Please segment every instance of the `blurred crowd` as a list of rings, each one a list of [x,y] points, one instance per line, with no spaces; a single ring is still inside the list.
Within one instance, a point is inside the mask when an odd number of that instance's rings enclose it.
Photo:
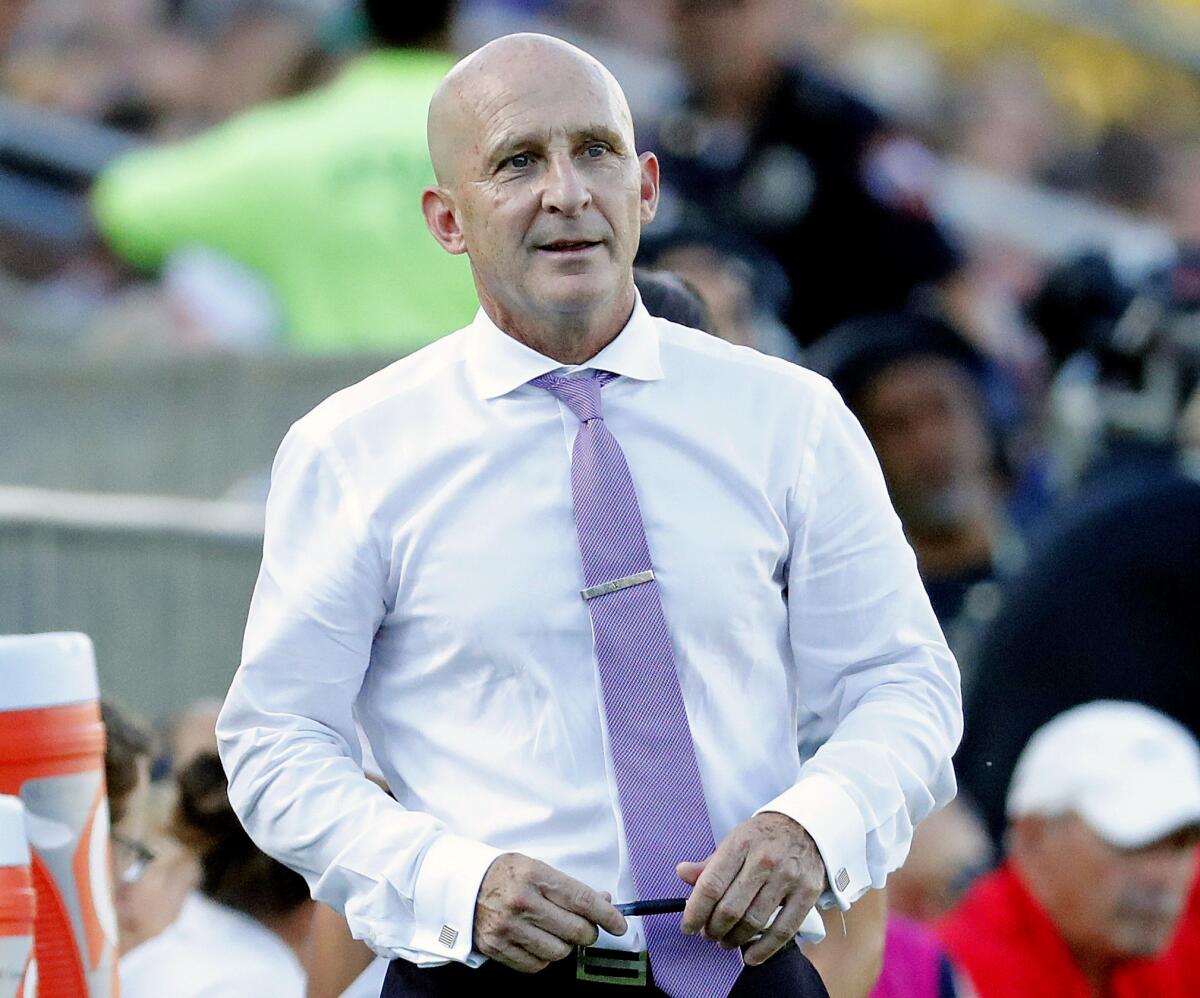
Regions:
[[[445,256],[424,231],[418,192],[433,181],[424,143],[427,97],[460,53],[509,30],[538,29],[578,42],[611,66],[631,98],[640,144],[662,161],[663,206],[643,237],[640,267],[671,274],[668,289],[708,333],[812,367],[832,379],[870,436],[938,617],[961,664],[968,724],[958,760],[961,801],[920,827],[909,862],[882,894],[859,903],[815,958],[844,995],[866,995],[882,963],[878,995],[1179,995],[1200,993],[1200,904],[1193,895],[1200,796],[1194,737],[1200,726],[1200,134],[1200,43],[1154,46],[1151,32],[1124,41],[1038,14],[1038,3],[972,2],[973,10],[930,0],[479,0],[411,5],[351,0],[20,0],[0,6],[0,363],[6,347],[88,353],[237,351],[404,354],[467,322],[477,306],[466,260]],[[339,995],[360,973],[370,994],[371,956],[249,843],[232,818],[211,749],[214,705],[199,704],[176,717],[158,745],[132,719],[108,722],[133,764],[133,805],[116,822],[123,933],[133,994],[199,929],[233,911],[275,934],[276,975],[311,995]],[[1200,26],[1200,8],[1183,0],[1140,0],[1150,22]],[[1037,970],[1018,988],[1002,971],[1011,961]]]

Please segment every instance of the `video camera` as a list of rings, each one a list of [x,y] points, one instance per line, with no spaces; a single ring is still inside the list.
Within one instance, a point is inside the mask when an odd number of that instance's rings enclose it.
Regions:
[[[1058,379],[1073,384],[1075,406],[1092,405],[1093,411],[1085,417],[1079,412],[1071,414],[1077,427],[1089,422],[1094,446],[1122,439],[1157,445],[1173,445],[1181,414],[1200,385],[1200,246],[1182,247],[1173,263],[1132,284],[1122,283],[1108,258],[1095,253],[1079,257],[1052,271],[1029,307],[1030,318],[1045,338],[1060,374]]]

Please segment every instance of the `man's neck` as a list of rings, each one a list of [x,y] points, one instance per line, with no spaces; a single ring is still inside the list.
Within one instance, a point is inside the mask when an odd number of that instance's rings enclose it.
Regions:
[[[1095,998],[1111,998],[1110,982],[1115,968],[1114,961],[1072,948],[1072,954],[1079,969],[1087,981],[1091,995]]]
[[[484,310],[501,331],[541,354],[568,365],[583,363],[593,357],[616,338],[628,322],[634,307],[635,293],[632,285],[608,304],[589,313],[569,313],[547,316],[525,316],[508,309],[491,297],[481,292],[480,301]]]

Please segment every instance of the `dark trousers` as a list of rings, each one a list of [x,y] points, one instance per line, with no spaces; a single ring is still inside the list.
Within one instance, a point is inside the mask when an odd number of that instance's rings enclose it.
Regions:
[[[451,998],[513,993],[521,998],[561,998],[578,995],[582,998],[663,998],[664,993],[652,984],[640,987],[576,980],[576,959],[568,958],[551,965],[539,974],[523,974],[491,960],[476,970],[457,963],[423,969],[403,960],[395,960],[390,965],[380,998]],[[828,998],[828,992],[812,965],[795,945],[790,944],[765,963],[743,970],[729,998]]]

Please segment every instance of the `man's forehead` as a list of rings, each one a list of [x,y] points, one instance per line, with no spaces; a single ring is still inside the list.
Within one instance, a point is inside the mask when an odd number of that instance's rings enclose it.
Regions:
[[[477,115],[482,126],[502,126],[510,120],[527,119],[544,123],[548,127],[577,128],[589,123],[607,122],[610,127],[621,128],[628,114],[622,93],[613,81],[587,65],[550,65],[542,67],[536,65],[514,68],[511,72],[480,74],[475,81],[465,81],[463,99]]]
[[[473,117],[477,147],[489,156],[513,145],[546,146],[556,141],[595,138],[631,145],[633,140],[632,123],[619,95],[598,83],[592,86],[564,83],[558,86],[538,81],[535,85],[508,87],[495,91],[477,105]]]
[[[505,37],[472,54],[452,70],[434,98],[430,112],[430,144],[436,170],[464,154],[490,153],[497,145],[521,135],[548,137],[553,129],[582,133],[590,126],[602,125],[633,147],[633,122],[622,90],[610,73],[591,56],[558,40],[534,35]]]

